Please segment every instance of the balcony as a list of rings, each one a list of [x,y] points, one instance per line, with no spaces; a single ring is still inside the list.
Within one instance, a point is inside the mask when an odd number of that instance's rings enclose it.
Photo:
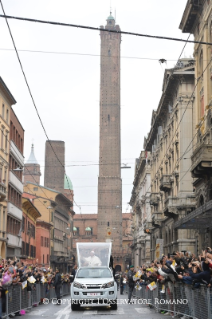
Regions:
[[[4,201],[6,197],[7,193],[6,192],[6,185],[5,184],[0,182],[0,202]]]
[[[160,190],[165,192],[170,191],[170,190],[172,186],[171,175],[163,175],[161,179],[160,180]]]
[[[16,160],[20,165],[20,167],[23,167],[24,165],[24,158],[22,154],[17,147],[13,141],[11,139],[10,144],[10,152]]]
[[[192,177],[197,178],[199,178],[206,174],[207,175],[212,173],[212,144],[206,144],[202,143],[195,149],[192,156],[191,157],[192,165],[191,167]]]
[[[20,220],[22,220],[22,210],[17,207],[13,204],[9,202],[8,203],[7,207],[8,211],[8,214],[11,215]]]
[[[16,236],[11,234],[7,234],[8,242],[8,246],[17,247],[21,248],[22,246],[22,240],[20,236]]]
[[[16,176],[11,170],[9,173],[9,183],[13,185],[20,193],[23,193],[23,184]]]
[[[165,200],[164,207],[165,205],[164,214],[167,217],[173,217],[177,215],[179,210],[184,210],[182,209],[190,210],[188,209],[193,210],[196,206],[196,202],[194,194],[183,198],[173,197],[169,197]]]
[[[150,205],[154,206],[158,206],[160,200],[160,196],[159,193],[151,193],[150,196]]]
[[[153,214],[152,217],[152,226],[154,226],[156,228],[161,227],[161,223],[163,218],[162,219],[163,215],[162,212],[157,212]]]

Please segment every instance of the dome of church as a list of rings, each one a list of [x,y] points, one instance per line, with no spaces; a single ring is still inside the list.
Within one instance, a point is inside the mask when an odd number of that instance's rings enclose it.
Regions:
[[[110,16],[106,19],[109,20],[115,20],[113,16],[110,14]]]
[[[64,189],[74,190],[73,189],[73,185],[69,177],[65,174],[64,177]]]

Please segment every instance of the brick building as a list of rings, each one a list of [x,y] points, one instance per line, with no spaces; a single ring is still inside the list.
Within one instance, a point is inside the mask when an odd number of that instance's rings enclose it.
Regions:
[[[23,168],[24,164],[23,149],[24,145],[24,130],[12,108],[11,107],[10,116],[10,140],[9,163],[9,182],[8,186],[7,221],[7,257],[12,258],[21,256],[21,250],[22,244],[21,240],[22,206],[22,196],[23,192],[22,173]]]
[[[50,265],[50,230],[52,226],[51,224],[46,222],[42,220],[37,220],[36,223],[36,247],[39,247],[39,249],[37,249],[36,256],[36,260],[38,265],[41,266],[49,267]]]
[[[76,255],[76,242],[99,242],[97,235],[97,228],[98,214],[75,214],[73,221],[74,222],[73,233],[73,250]],[[131,260],[131,252],[130,245],[132,244],[131,225],[132,221],[132,217],[131,213],[123,213],[122,216],[122,248],[123,254],[121,257],[119,254],[113,253],[114,263],[114,267],[121,264],[122,265],[122,269],[126,269]],[[119,231],[116,227],[112,227],[111,231],[112,235]],[[104,241],[106,240],[101,240]]]
[[[22,199],[23,216],[22,225],[22,249],[21,256],[20,256],[22,261],[26,261],[29,263],[35,264],[36,260],[36,252],[39,248],[38,246],[36,250],[36,223],[37,219],[41,217],[41,215],[37,208],[35,206],[30,199],[23,196]]]
[[[113,255],[122,256],[122,191],[121,168],[121,153],[120,130],[120,50],[121,34],[100,31],[101,43],[101,68],[100,91],[100,131],[99,164],[98,193],[98,226],[97,235],[98,241],[113,240]],[[105,28],[108,29],[120,31],[120,27],[115,24],[115,19],[110,15],[107,19],[107,24]],[[117,231],[113,232],[114,227]],[[100,27],[104,29],[104,25]]]
[[[63,193],[64,187],[64,180],[65,154],[65,143],[62,141],[46,141],[45,154],[45,165],[44,182],[44,186],[48,188],[50,188],[59,192]]]

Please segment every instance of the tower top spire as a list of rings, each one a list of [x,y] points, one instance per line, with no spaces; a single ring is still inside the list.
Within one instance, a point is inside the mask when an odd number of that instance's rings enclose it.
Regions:
[[[27,164],[38,164],[38,163],[35,157],[34,152],[34,144],[32,144],[31,149],[31,153],[29,158],[27,162]]]

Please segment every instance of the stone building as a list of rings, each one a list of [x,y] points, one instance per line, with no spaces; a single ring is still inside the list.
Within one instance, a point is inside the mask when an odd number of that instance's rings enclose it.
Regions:
[[[22,223],[22,197],[23,191],[22,174],[24,163],[23,151],[24,143],[24,130],[12,108],[11,107],[10,114],[10,139],[9,162],[9,177],[8,192],[7,215],[7,258],[20,257],[21,253],[22,243],[21,235]]]
[[[194,128],[195,115],[193,111],[194,103],[194,97],[193,93],[194,87],[195,61],[191,59],[181,59],[174,68],[165,70],[162,91],[162,95],[157,110],[152,112],[151,129],[144,141],[144,151],[152,153],[146,165],[150,164],[151,183],[145,191],[149,196],[149,201],[151,209],[150,220],[146,220],[144,224],[144,232],[148,233],[151,239],[150,256],[150,261],[160,257],[156,251],[156,246],[160,245],[160,251],[166,254],[171,253],[176,250],[179,251],[187,250],[194,252],[196,244],[193,231],[185,229],[176,229],[174,225],[184,217],[189,215],[195,208],[196,203],[193,191],[193,181],[190,172],[192,149],[192,139]],[[134,214],[137,214],[139,202],[136,198],[139,192],[137,180],[142,181],[142,172],[137,169],[139,176],[135,178],[131,201],[134,205],[133,210]],[[135,217],[133,227],[138,228]],[[138,240],[137,234],[133,244],[136,245]]]
[[[197,80],[197,84],[195,88],[195,100],[194,111],[195,119],[194,123],[195,127],[192,138],[193,148],[191,159],[191,165],[190,169],[192,174],[196,201],[197,206],[195,210],[181,220],[175,223],[176,229],[186,229],[194,231],[195,237],[196,253],[200,253],[202,249],[212,245],[212,221],[211,217],[212,205],[212,159],[211,155],[212,149],[212,73],[211,46],[198,43],[194,44],[195,76]],[[194,40],[212,43],[212,1],[200,1],[202,2],[188,0],[186,6],[180,25],[180,28],[183,33],[190,33],[194,35]]]
[[[74,254],[76,254],[76,242],[98,242],[97,233],[97,221],[98,217],[97,214],[75,214],[73,220],[74,224],[73,231],[73,246]],[[122,248],[123,254],[120,258],[120,254],[113,254],[114,262],[114,267],[121,265],[122,269],[126,269],[131,261],[131,251],[130,246],[132,243],[131,227],[132,219],[132,215],[129,213],[122,213]],[[117,231],[116,227],[111,227],[111,232],[115,232]]]
[[[10,114],[12,105],[16,104],[15,100],[8,88],[0,76],[0,255],[2,258],[6,258],[7,242],[8,241],[7,236],[7,211],[8,189],[9,154],[10,150],[9,140],[10,122]]]
[[[133,185],[132,195],[130,200],[130,204],[133,209],[133,244],[131,245],[132,253],[132,263],[137,267],[143,264],[150,262],[150,235],[145,230],[147,229],[146,225],[151,222],[151,209],[150,205],[151,183],[151,169],[150,165],[151,153],[149,152],[141,151],[140,157],[136,161],[134,178]]]
[[[104,31],[100,31],[101,43],[101,61],[100,66],[101,70],[100,83],[100,131],[99,164],[98,191],[98,224],[97,235],[98,241],[113,240],[113,255],[122,256],[122,191],[121,168],[121,152],[120,129],[120,52],[121,34]],[[107,18],[107,22],[105,29],[119,31],[120,27],[115,24],[115,20],[111,15]],[[114,227],[118,230],[115,232],[111,231]],[[104,29],[104,25],[100,27]]]

